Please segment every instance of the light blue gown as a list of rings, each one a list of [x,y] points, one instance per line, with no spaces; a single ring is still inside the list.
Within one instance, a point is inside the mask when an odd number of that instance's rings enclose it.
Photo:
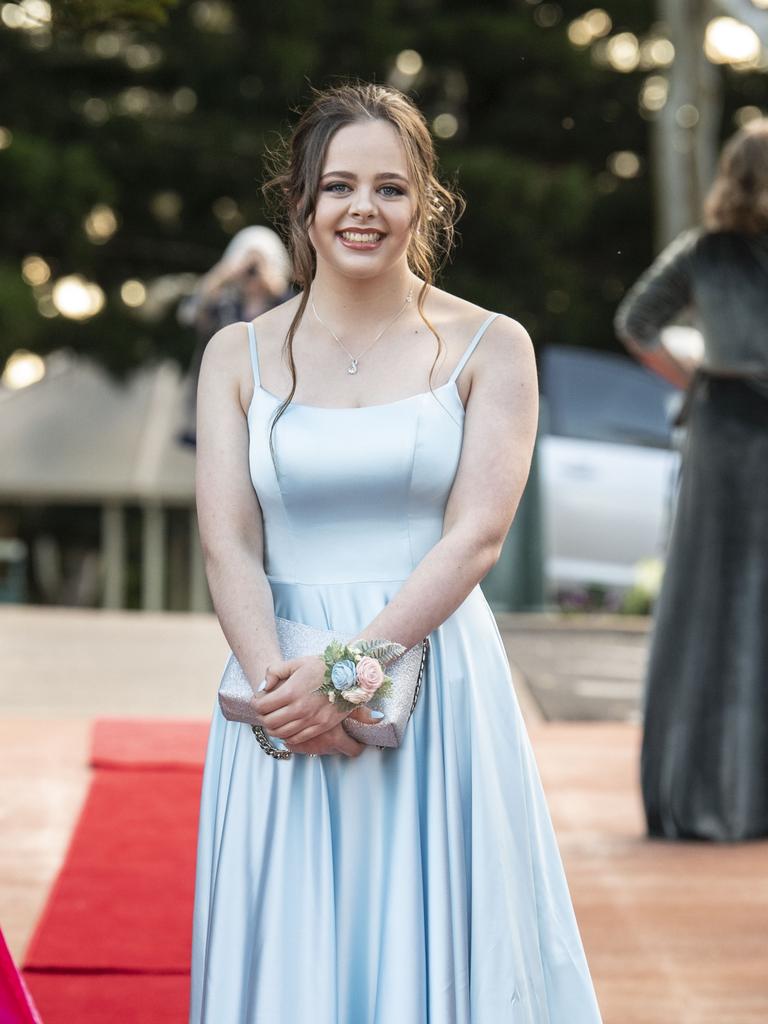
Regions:
[[[367,748],[358,758],[300,756],[281,762],[264,754],[247,725],[227,722],[215,708],[203,780],[195,898],[190,1023],[203,1024],[598,1024],[600,1017],[542,787],[514,692],[504,648],[491,611],[478,585],[451,616],[431,634],[431,652],[418,703],[400,749]],[[280,475],[275,474],[268,447],[270,419],[280,401],[261,386],[255,335],[249,331],[255,389],[248,415],[251,477],[263,512],[266,568],[277,615],[355,635],[396,595],[406,578],[441,537],[444,510],[461,454],[464,412],[456,380],[493,317],[488,317],[444,386],[393,402],[361,408],[335,409],[290,404],[274,432]]]

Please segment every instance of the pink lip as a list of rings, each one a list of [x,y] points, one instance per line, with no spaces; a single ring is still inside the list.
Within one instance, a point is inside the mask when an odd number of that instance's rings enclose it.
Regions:
[[[344,239],[341,232],[337,232],[337,237],[341,243],[347,248],[359,251],[370,251],[379,247],[382,243],[386,235],[382,235],[378,241],[370,243],[359,242],[355,242]],[[343,229],[346,230],[354,231],[357,233],[363,233],[357,228],[352,229]]]

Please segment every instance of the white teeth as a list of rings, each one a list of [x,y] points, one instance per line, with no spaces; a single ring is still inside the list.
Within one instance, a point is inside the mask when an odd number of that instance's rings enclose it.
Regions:
[[[382,236],[378,233],[368,233],[366,234],[346,231],[341,233],[343,238],[349,241],[365,243],[370,243],[377,242]]]

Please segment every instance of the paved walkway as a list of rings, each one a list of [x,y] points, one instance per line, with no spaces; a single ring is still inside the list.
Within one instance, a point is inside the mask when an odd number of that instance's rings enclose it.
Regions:
[[[536,707],[547,721],[638,721],[649,637],[649,620],[644,617],[600,615],[582,616],[501,614],[497,618],[510,662],[516,668],[520,683],[528,690]]]
[[[765,873],[768,842],[724,847],[646,841],[635,781],[639,733],[635,718],[644,647],[645,624],[630,624],[627,637],[607,622],[587,626],[519,616],[498,617],[508,651],[525,669],[513,665],[516,688],[528,722],[606,1024],[763,1024],[768,1018],[768,983],[765,979],[765,951],[768,940],[768,886]],[[89,781],[85,761],[90,720],[100,715],[209,716],[227,648],[211,616],[151,615],[0,608],[0,702],[5,714],[0,724],[0,919],[15,955],[20,958],[63,853]],[[602,701],[602,717],[610,707],[620,722],[545,721],[536,697],[549,715],[575,712],[575,701]],[[588,681],[603,683],[603,695],[582,689]],[[627,687],[620,699],[610,688],[621,682]]]

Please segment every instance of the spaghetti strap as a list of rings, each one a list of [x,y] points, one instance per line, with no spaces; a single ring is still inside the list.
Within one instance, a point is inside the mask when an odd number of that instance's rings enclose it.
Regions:
[[[499,313],[492,313],[483,323],[475,334],[451,375],[448,383],[455,383],[461,371],[477,345],[492,322],[498,317]]]
[[[249,348],[254,381],[256,387],[260,387],[260,375],[255,330],[252,322],[248,322],[247,326],[249,341]]]

